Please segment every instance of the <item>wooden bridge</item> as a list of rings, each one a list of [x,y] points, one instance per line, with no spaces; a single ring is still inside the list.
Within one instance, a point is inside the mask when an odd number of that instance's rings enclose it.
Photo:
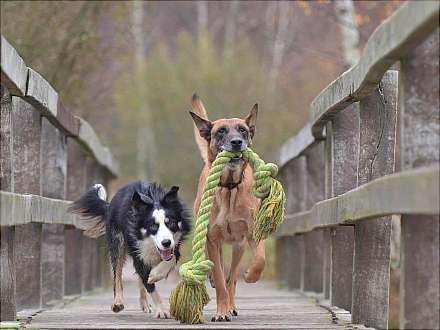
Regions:
[[[96,181],[107,183],[119,174],[117,164],[86,121],[73,115],[63,107],[57,93],[42,76],[27,66],[12,46],[2,37],[1,46],[1,327],[66,328],[72,329],[119,328],[171,329],[182,328],[249,329],[336,329],[387,328],[389,309],[391,216],[401,216],[400,328],[405,329],[440,329],[439,312],[439,68],[439,1],[409,1],[377,28],[368,41],[358,64],[337,78],[315,98],[310,107],[310,122],[281,148],[279,164],[287,195],[287,218],[277,234],[277,280],[288,285],[283,291],[274,283],[263,282],[252,286],[239,285],[238,298],[242,313],[231,322],[191,326],[180,325],[175,320],[156,320],[138,310],[134,281],[127,284],[127,311],[114,315],[109,308],[110,298],[108,265],[103,241],[82,237],[80,223],[76,217],[65,212],[70,202]],[[175,282],[170,279],[158,288],[167,296]],[[212,301],[206,310],[208,314],[214,309]]]

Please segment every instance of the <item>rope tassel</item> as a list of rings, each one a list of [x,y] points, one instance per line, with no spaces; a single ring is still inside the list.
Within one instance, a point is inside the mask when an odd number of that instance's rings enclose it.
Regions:
[[[234,157],[240,156],[250,164],[254,171],[255,184],[254,189],[254,195],[262,200],[256,215],[254,233],[254,238],[257,242],[268,237],[271,233],[275,232],[278,226],[284,220],[284,213],[285,195],[281,183],[274,179],[278,171],[277,165],[265,162],[249,148],[244,151],[236,153],[227,151],[223,151],[218,154],[210,170],[202,197],[195,225],[192,247],[192,260],[182,265],[179,270],[182,280],[172,292],[170,298],[170,312],[172,316],[183,323],[192,324],[204,323],[203,309],[210,299],[206,289],[205,281],[214,264],[206,257],[205,250],[209,221],[214,200],[215,193],[220,181],[221,172],[227,163]]]

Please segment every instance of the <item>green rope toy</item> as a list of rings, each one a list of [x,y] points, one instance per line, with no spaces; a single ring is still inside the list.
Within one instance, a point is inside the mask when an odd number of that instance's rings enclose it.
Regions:
[[[265,162],[249,148],[241,152],[236,153],[227,151],[223,151],[218,154],[210,170],[202,197],[201,204],[197,216],[192,244],[192,259],[181,266],[179,270],[182,280],[172,292],[170,298],[170,313],[175,319],[188,324],[197,324],[204,323],[203,312],[203,307],[208,303],[210,299],[206,289],[205,282],[207,275],[214,264],[205,256],[205,247],[210,216],[216,190],[219,184],[221,173],[226,164],[234,157],[240,156],[252,166],[254,173],[255,183],[253,192],[256,197],[261,199],[261,203],[256,215],[253,237],[258,242],[273,233],[284,218],[285,195],[281,183],[274,179],[278,171],[277,165]]]

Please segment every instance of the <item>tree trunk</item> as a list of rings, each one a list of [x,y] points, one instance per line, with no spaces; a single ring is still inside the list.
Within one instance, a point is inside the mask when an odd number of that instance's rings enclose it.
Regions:
[[[359,43],[359,32],[357,24],[355,20],[355,12],[354,5],[352,0],[334,0],[334,6],[340,29],[342,38],[342,46],[343,50],[344,62],[347,68],[354,66],[358,61],[360,56]]]
[[[132,33],[134,38],[135,48],[135,70],[134,75],[137,86],[137,96],[139,100],[139,124],[137,127],[137,136],[136,140],[137,174],[138,178],[142,180],[154,180],[155,170],[154,160],[156,159],[155,154],[154,132],[151,125],[152,117],[150,112],[146,105],[146,101],[144,84],[143,69],[145,58],[146,38],[143,27],[144,15],[144,7],[142,1],[132,1]]]
[[[225,58],[229,58],[231,54],[231,49],[233,45],[235,39],[236,31],[236,21],[239,2],[238,0],[234,0],[229,3],[229,8],[228,15],[226,20],[224,40],[224,56]]]
[[[205,31],[207,29],[208,15],[208,5],[206,1],[196,1],[197,11],[198,31],[198,35],[200,38],[201,33]]]
[[[276,3],[277,5],[279,14],[276,34],[273,48],[272,53],[272,63],[269,74],[270,88],[272,92],[274,91],[276,80],[279,74],[286,48],[286,42],[288,38],[289,26],[289,1],[281,1]]]

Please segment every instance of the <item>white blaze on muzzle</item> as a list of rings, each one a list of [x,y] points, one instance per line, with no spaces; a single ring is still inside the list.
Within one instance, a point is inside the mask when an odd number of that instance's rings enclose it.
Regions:
[[[174,249],[175,245],[174,236],[170,229],[166,225],[167,219],[165,216],[165,211],[162,209],[155,209],[152,214],[156,224],[158,224],[158,230],[155,235],[152,235],[155,244],[162,259],[167,261],[171,259],[174,255]],[[169,246],[165,247],[162,243],[168,240],[171,242]]]

